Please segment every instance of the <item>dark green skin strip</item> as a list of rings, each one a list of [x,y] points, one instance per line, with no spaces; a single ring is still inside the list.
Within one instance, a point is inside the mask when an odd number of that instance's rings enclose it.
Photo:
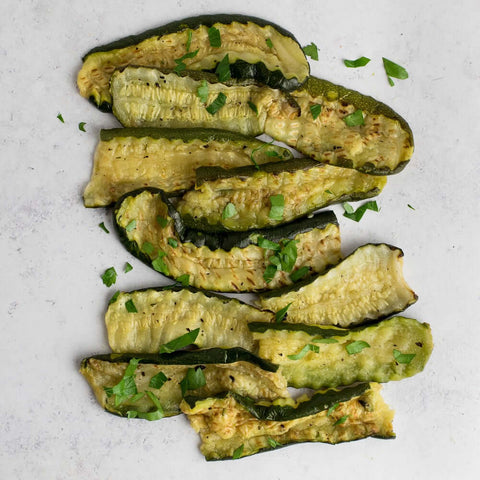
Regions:
[[[238,347],[228,349],[216,348],[192,350],[182,350],[167,354],[102,354],[93,356],[82,360],[82,366],[85,366],[90,358],[113,363],[127,363],[133,358],[140,359],[139,364],[176,365],[190,365],[213,364],[228,364],[242,361],[251,363],[266,371],[273,372],[277,372],[278,366],[257,356],[242,348]]]
[[[396,112],[392,108],[370,96],[364,95],[357,91],[349,89],[343,86],[335,84],[329,81],[310,76],[300,89],[308,92],[311,96],[315,97],[320,96],[329,97],[328,92],[335,92],[339,100],[352,104],[355,108],[374,115],[381,115],[398,121],[403,129],[407,132],[412,146],[414,145],[414,140],[412,131],[407,121]],[[399,163],[396,168],[392,170],[387,167],[380,168],[370,163],[367,163],[357,169],[364,173],[378,175],[387,175],[400,172],[407,165],[408,161]],[[347,168],[353,168],[352,161],[346,158],[344,161],[339,161],[336,165]]]
[[[331,211],[322,212],[311,217],[298,220],[270,229],[263,229],[234,233],[219,233],[211,234],[188,228],[164,192],[154,188],[147,188],[131,192],[120,198],[113,212],[115,226],[121,241],[130,252],[150,266],[152,260],[142,252],[136,242],[130,241],[124,230],[116,221],[116,216],[122,202],[128,197],[137,195],[146,190],[159,194],[168,208],[169,215],[175,223],[176,232],[183,243],[193,243],[196,247],[206,246],[212,250],[221,249],[228,252],[233,248],[244,248],[251,244],[255,244],[252,235],[260,235],[269,240],[276,242],[286,238],[291,239],[300,234],[305,233],[315,228],[325,228],[331,224],[338,225],[335,214]]]
[[[293,291],[297,291],[304,286],[315,281],[319,277],[327,274],[329,270],[334,268],[337,266],[335,265],[329,267],[321,273],[313,275],[305,279],[288,286],[284,287],[274,290],[261,293],[260,296],[264,298],[269,298],[281,296],[289,292]],[[368,245],[384,245],[388,246],[392,250],[400,250],[400,256],[404,255],[403,251],[399,248],[388,244],[380,244],[370,243],[364,245],[360,248],[364,247]],[[354,251],[349,255],[342,260],[342,262],[348,258],[356,252]],[[389,316],[393,314],[399,312],[391,312]],[[369,321],[369,319],[365,319],[365,323]],[[381,318],[373,320],[376,321],[381,320],[379,319]]]
[[[172,22],[162,26],[153,28],[136,35],[131,35],[107,44],[95,47],[85,54],[83,61],[90,55],[97,52],[106,52],[131,46],[141,42],[151,37],[166,35],[188,29],[195,29],[203,25],[209,27],[217,23],[228,25],[234,22],[246,24],[250,22],[254,23],[262,27],[269,25],[277,30],[282,35],[293,39],[298,43],[294,35],[282,27],[264,19],[252,16],[233,14],[212,14],[206,15],[194,16]]]
[[[228,393],[253,416],[258,419],[264,421],[288,421],[316,414],[327,410],[336,404],[348,401],[361,395],[370,388],[370,383],[360,383],[339,389],[331,389],[315,393],[308,401],[302,402],[296,407],[285,405],[266,405],[258,404],[252,399],[232,392]],[[192,409],[199,398],[194,396],[185,396],[185,400]]]
[[[249,322],[248,327],[251,332],[263,333],[269,330],[280,330],[302,332],[312,336],[319,336],[323,338],[328,338],[338,336],[347,336],[352,331],[356,331],[366,327],[363,324],[360,328],[354,329],[348,329],[333,327],[326,327],[302,324],[298,324],[283,322],[272,323],[262,322]]]

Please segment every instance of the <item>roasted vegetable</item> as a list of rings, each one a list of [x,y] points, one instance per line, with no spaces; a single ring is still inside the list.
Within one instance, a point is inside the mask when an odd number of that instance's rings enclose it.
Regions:
[[[253,336],[248,328],[248,322],[271,322],[274,316],[269,312],[264,312],[236,299],[194,290],[196,289],[169,286],[164,288],[148,289],[131,292],[122,292],[109,304],[105,319],[110,347],[114,352],[155,353],[159,351],[160,346],[188,332],[201,329],[193,344],[200,348],[221,347],[225,348],[242,347],[250,351],[254,350]],[[129,313],[125,305],[130,300],[135,305],[137,313]]]
[[[214,165],[221,165],[225,168],[252,165],[252,159],[258,164],[280,160],[287,160],[293,158],[290,150],[232,132],[212,129],[181,129],[117,128],[100,131],[100,141],[95,151],[94,162],[91,178],[84,192],[84,202],[87,207],[106,206],[116,201],[126,193],[147,186],[156,187],[168,192],[190,189],[195,185],[195,169],[201,166]]]
[[[400,171],[407,163],[413,152],[413,137],[406,121],[388,107],[372,98],[320,79],[310,77],[304,87],[289,94],[249,82],[218,82],[215,76],[201,75],[197,72],[184,72],[180,75],[156,69],[127,67],[122,71],[115,72],[112,76],[111,88],[114,114],[124,126],[147,127],[192,127],[196,126],[227,129],[254,136],[264,133],[295,148],[303,154],[321,162],[356,169],[369,174],[384,175]],[[209,91],[205,103],[198,94],[198,90],[203,87]],[[322,111],[312,113],[312,107]]]
[[[251,323],[249,326],[258,345],[258,355],[280,366],[280,371],[287,380],[289,386],[300,388],[306,387],[317,389],[347,385],[360,381],[387,382],[393,380],[398,380],[415,375],[423,370],[430,356],[433,346],[430,326],[412,319],[403,317],[394,317],[376,324],[347,329],[284,323]]]
[[[187,191],[176,207],[186,224],[207,231],[244,231],[249,229],[270,227],[305,216],[318,209],[334,203],[350,200],[358,200],[378,195],[386,182],[386,178],[364,174],[352,169],[346,169],[323,164],[311,159],[295,159],[285,162],[266,163],[260,167],[250,166],[236,168],[228,170],[220,167],[202,167],[197,170],[196,190]],[[284,205],[280,215],[272,215],[271,197],[282,195]],[[233,215],[224,215],[229,205],[234,205]]]
[[[135,354],[111,355],[99,355],[82,360],[80,371],[90,385],[98,401],[107,411],[122,416],[130,416],[129,411],[144,413],[150,412],[154,406],[149,395],[136,399],[137,393],[150,391],[160,403],[165,417],[180,413],[179,406],[183,396],[182,384],[189,371],[201,369],[205,380],[203,385],[195,389],[195,393],[202,396],[213,395],[228,390],[259,399],[271,399],[288,396],[284,378],[275,371],[277,367],[240,348],[228,349],[213,348],[204,350],[175,352],[171,354],[153,355],[143,354],[135,359]],[[128,366],[133,364],[133,370],[122,393],[111,390],[122,381]],[[163,372],[163,384],[158,388],[151,386],[159,383],[152,382],[153,377],[157,376]],[[183,391],[189,390],[183,385]]]
[[[109,83],[112,72],[116,69],[130,65],[160,67],[181,70],[185,68],[192,70],[214,70],[226,56],[232,78],[252,79],[275,88],[293,90],[305,81],[309,73],[309,66],[301,47],[291,33],[278,26],[259,18],[239,15],[215,14],[188,18],[149,30],[141,34],[124,38],[109,44],[97,47],[88,52],[83,59],[83,65],[78,75],[77,83],[81,95],[89,99],[102,110],[109,111],[111,107],[111,97],[109,91]],[[218,30],[218,36],[213,42],[210,38],[210,33],[216,33],[214,29]]]
[[[380,388],[378,384],[360,384],[340,390],[331,390],[317,393],[309,399],[295,403],[291,400],[255,403],[251,399],[232,394],[222,397],[199,400],[186,397],[181,406],[183,412],[187,414],[193,428],[200,434],[202,454],[209,460],[237,458],[295,443],[310,442],[339,443],[372,436],[380,438],[391,438],[395,436],[392,426],[393,412],[384,402],[379,392]]]
[[[262,293],[257,302],[258,306],[275,312],[290,304],[287,315],[287,322],[323,325],[336,325],[345,327],[381,319],[402,311],[417,300],[417,296],[406,283],[403,276],[403,252],[398,248],[384,244],[368,244],[361,247],[325,273],[309,278],[292,286],[270,292]]]
[[[272,229],[232,234],[206,234],[185,229],[177,213],[161,190],[145,189],[127,195],[117,203],[114,213],[114,220],[121,239],[130,252],[158,271],[175,279],[183,275],[188,276],[190,285],[198,288],[222,291],[256,291],[291,284],[290,274],[305,266],[313,272],[319,272],[338,261],[340,254],[339,230],[333,212],[327,212]],[[263,277],[272,252],[257,245],[259,237],[278,243],[282,239],[295,239],[296,258],[290,272],[274,270],[275,275],[269,283]]]

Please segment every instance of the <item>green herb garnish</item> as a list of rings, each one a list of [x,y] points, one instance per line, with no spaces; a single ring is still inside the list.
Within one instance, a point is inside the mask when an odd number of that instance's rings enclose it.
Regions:
[[[346,67],[353,68],[357,68],[365,66],[370,62],[370,59],[364,56],[360,57],[355,60],[344,60],[344,63]]]
[[[318,48],[315,43],[311,42],[311,44],[303,47],[302,49],[305,55],[308,56],[314,60],[318,61]]]
[[[267,46],[271,49],[273,48],[273,43],[271,39],[269,38],[267,38],[266,41]]]
[[[185,377],[180,383],[183,397],[187,391],[196,389],[205,386],[206,382],[203,370],[200,366],[193,368],[189,368]]]
[[[224,208],[222,214],[222,219],[225,220],[234,216],[237,215],[237,211],[234,204],[232,203],[227,203],[227,204]]]
[[[226,95],[224,93],[220,92],[217,97],[206,109],[211,115],[213,115],[219,111],[225,104],[227,99]]]
[[[293,302],[290,302],[290,303],[277,312],[276,311],[275,318],[275,322],[279,323],[284,321],[285,318],[287,314],[288,309],[289,309]]]
[[[350,415],[345,415],[340,418],[333,424],[334,426],[339,425],[345,423],[347,419],[349,416]]]
[[[407,205],[410,209],[415,210],[415,209],[412,205],[408,204]]]
[[[132,299],[129,299],[126,303],[125,301],[125,306],[126,310],[130,313],[138,313],[137,309]]]
[[[193,58],[197,55],[199,50],[198,49],[196,50],[191,52],[187,52],[186,54],[179,58],[174,60],[176,64],[176,66],[174,69],[175,73],[179,73],[186,69],[186,65],[184,62],[185,59]]]
[[[253,102],[249,101],[247,103],[250,108],[254,113],[258,115],[258,111],[257,107]]]
[[[131,232],[132,230],[136,229],[136,227],[137,223],[135,219],[134,219],[130,221],[125,228],[125,229],[127,232]]]
[[[227,53],[223,58],[218,64],[215,71],[219,81],[222,82],[228,81],[231,77],[230,64],[229,60],[229,56]]]
[[[61,123],[65,123],[63,117],[61,113],[58,113],[57,118],[60,122],[61,120]]]
[[[160,389],[168,379],[166,375],[162,372],[159,372],[151,378],[149,383],[149,387],[152,388]]]
[[[315,338],[311,340],[313,343],[317,343],[328,344],[339,343],[337,342],[339,341],[334,338]]]
[[[363,113],[361,109],[358,109],[354,112],[344,117],[344,121],[347,126],[352,127],[357,126],[364,125],[364,120]]]
[[[188,53],[190,50],[192,38],[192,30],[188,29],[187,32],[187,36],[186,49]]]
[[[282,220],[284,211],[285,200],[282,194],[270,196],[271,207],[269,212],[268,217],[274,220]]]
[[[165,228],[168,224],[169,223],[168,219],[164,218],[160,216],[157,216],[156,219],[157,223],[163,228]]]
[[[158,255],[152,262],[152,267],[157,271],[167,276],[171,275],[170,274],[168,267],[164,261],[162,257],[166,256],[166,253],[160,250],[159,249]]]
[[[80,122],[78,125],[79,130],[83,132],[86,132],[85,128],[86,122]]]
[[[325,193],[329,194],[330,195],[334,195],[334,194],[331,190],[327,189],[326,191],[325,189]]]
[[[376,202],[377,201],[368,201],[356,209],[358,210],[354,210],[352,206],[346,202],[343,204],[344,212],[343,216],[352,220],[359,222],[367,210],[371,210],[376,212],[380,211]]]
[[[178,244],[178,242],[175,238],[169,237],[167,241],[169,245],[173,248],[177,248]]]
[[[110,233],[108,229],[106,227],[104,223],[105,222],[101,222],[98,226],[105,232],[108,234]]]
[[[361,340],[357,340],[349,344],[345,347],[348,354],[351,355],[356,354],[360,352],[364,349],[366,348],[370,348],[370,345],[366,342]]]
[[[394,359],[400,364],[409,364],[413,359],[416,355],[417,354],[405,354],[394,348],[393,353]]]
[[[132,265],[128,262],[126,262],[124,268],[124,273],[127,273],[133,269]]]
[[[175,351],[179,350],[193,344],[195,341],[200,331],[200,328],[190,331],[185,334],[178,337],[160,346],[159,353],[171,353]]]
[[[307,275],[310,270],[311,269],[307,266],[302,266],[302,267],[294,272],[290,275],[290,279],[294,282],[296,282],[303,278]]]
[[[267,239],[260,235],[257,239],[257,245],[261,247],[261,248],[268,249],[276,251],[278,251],[282,248],[280,244]]]
[[[267,441],[269,445],[272,449],[274,449],[282,446],[282,444],[271,437],[267,437]]]
[[[292,355],[288,355],[288,358],[292,360],[297,360],[301,359],[310,351],[311,351],[315,353],[319,353],[319,347],[315,345],[311,344],[306,344],[299,353]]]
[[[384,68],[390,85],[394,87],[394,83],[392,78],[403,79],[407,79],[409,75],[405,68],[383,57],[382,57]]]
[[[120,291],[116,291],[109,301],[108,305],[111,305],[112,304],[117,300],[119,295],[120,295]]]
[[[277,267],[275,265],[271,264],[267,266],[264,272],[263,277],[266,283],[270,283],[273,279],[277,271]]]
[[[208,30],[208,35],[210,43],[211,46],[216,48],[221,47],[221,38],[220,31],[216,28],[211,26]]]
[[[189,286],[189,282],[190,276],[189,274],[184,274],[176,278],[176,282],[181,284],[181,285],[185,287]]]
[[[244,449],[244,443],[234,450],[234,451],[232,455],[232,459],[237,459],[241,457]]]
[[[330,407],[327,411],[327,416],[331,416],[331,415],[336,408],[338,408],[339,404],[340,403],[336,403]]]
[[[131,410],[127,411],[127,418],[138,418],[147,420],[152,421],[158,420],[164,417],[164,412],[162,407],[157,397],[151,392],[147,390],[146,394],[150,399],[156,408],[156,410],[151,412],[140,412],[135,410]]]
[[[209,87],[209,86],[206,80],[202,80],[200,85],[197,90],[197,95],[202,103],[206,103],[208,99]]]
[[[314,120],[320,115],[322,107],[323,106],[319,104],[315,104],[310,106],[310,111]]]
[[[148,254],[148,255],[152,255],[154,251],[154,249],[153,245],[149,242],[144,242],[142,246],[142,251]]]
[[[116,283],[117,275],[115,268],[113,267],[109,267],[111,268],[106,269],[104,273],[101,277],[104,284],[108,287]]]
[[[138,394],[137,389],[135,381],[135,372],[140,360],[135,358],[132,358],[127,366],[123,376],[119,383],[112,387],[104,387],[104,390],[108,398],[115,394],[115,406],[118,406],[133,395]]]

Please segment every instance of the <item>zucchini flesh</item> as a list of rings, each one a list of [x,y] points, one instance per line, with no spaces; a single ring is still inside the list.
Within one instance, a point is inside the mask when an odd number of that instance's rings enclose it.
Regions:
[[[155,69],[128,67],[113,74],[111,86],[114,114],[124,126],[185,127],[199,126],[226,129],[254,136],[264,133],[296,149],[303,154],[323,163],[357,169],[367,174],[382,175],[396,173],[404,167],[413,153],[413,135],[406,121],[386,105],[359,93],[310,76],[304,87],[289,94],[263,86],[243,82],[218,83],[215,77],[209,76],[195,77],[195,72],[188,72],[189,77],[165,73]],[[364,125],[348,126],[344,119],[359,109],[363,111]],[[210,114],[207,109],[220,93],[226,96],[225,105],[214,114]],[[209,94],[206,104],[202,103],[196,91],[206,80]],[[315,105],[321,105],[321,112],[314,120],[310,108]],[[256,113],[251,107],[255,105]]]
[[[255,308],[236,299],[194,290],[193,288],[166,287],[155,289],[148,289],[131,292],[121,292],[108,307],[105,318],[109,344],[113,352],[157,353],[162,345],[188,332],[200,328],[199,333],[194,343],[198,348],[220,347],[224,348],[241,347],[250,351],[254,350],[253,336],[248,328],[248,321],[267,322],[273,321],[273,314]],[[136,305],[137,313],[129,313],[124,304],[130,300]]]
[[[381,387],[374,383],[347,388],[347,392],[340,390],[334,390],[318,393],[308,400],[295,403],[291,401],[286,404],[281,402],[255,404],[236,395],[228,395],[222,398],[207,398],[190,405],[186,400],[182,402],[181,409],[188,417],[192,426],[200,435],[202,443],[200,449],[207,460],[217,460],[250,455],[266,450],[300,442],[321,442],[334,444],[368,437],[391,438],[395,436],[392,425],[393,411],[384,402],[379,392]],[[261,413],[276,410],[278,420],[263,419]],[[295,415],[296,411],[305,409],[314,412],[307,416]],[[338,402],[338,406],[329,414],[328,408]],[[287,418],[292,414],[298,418],[291,419]],[[260,418],[254,415],[260,411]],[[301,404],[308,404],[307,409]]]
[[[205,245],[205,235],[182,231],[182,225],[174,218],[176,213],[161,190],[146,189],[130,193],[118,202],[114,212],[114,220],[122,242],[131,253],[154,268],[160,262],[164,267],[161,272],[175,279],[183,275],[189,275],[190,285],[202,289],[238,292],[278,288],[279,286],[292,284],[289,272],[277,271],[272,281],[268,284],[262,277],[271,254],[254,243],[260,233],[274,242],[285,238],[297,240],[297,259],[293,270],[307,266],[314,272],[321,271],[338,260],[340,255],[339,230],[334,215],[330,212],[269,230],[259,230],[236,236],[218,234],[211,237],[214,248]],[[169,223],[164,227],[157,222],[159,217]],[[176,246],[172,246],[167,239],[174,239]],[[202,240],[195,244],[195,238]],[[133,224],[136,228],[126,228]]]
[[[166,416],[176,415],[180,413],[180,404],[183,398],[180,383],[184,379],[188,369],[201,366],[206,380],[205,386],[194,390],[199,396],[209,396],[228,390],[259,399],[273,399],[287,396],[288,392],[284,378],[274,371],[274,366],[240,349],[208,349],[189,352],[177,352],[181,355],[151,355],[143,354],[135,373],[134,379],[138,392],[151,391],[160,402]],[[136,410],[140,412],[150,412],[153,406],[150,399],[146,396],[137,401],[127,400],[115,406],[115,395],[108,397],[103,387],[112,387],[121,381],[130,360],[136,356],[132,354],[119,355],[111,354],[91,357],[83,360],[80,371],[90,385],[100,405],[109,412],[126,417],[129,410]],[[161,371],[168,379],[160,389],[149,387],[150,379]]]
[[[102,207],[117,201],[123,194],[147,186],[156,187],[168,192],[191,189],[195,184],[195,170],[202,166],[222,165],[226,168],[252,165],[251,155],[259,165],[276,160],[287,160],[293,158],[290,150],[232,132],[210,129],[149,129],[119,128],[100,131],[100,140],[95,151],[93,168],[90,180],[84,191],[84,203],[86,207]]]
[[[257,169],[254,165],[227,170],[220,167],[202,167],[197,170],[197,189],[186,192],[176,207],[186,224],[191,226],[196,225],[204,231],[222,231],[226,230],[243,231],[253,228],[263,228],[270,227],[296,219],[328,205],[349,200],[358,200],[378,195],[386,183],[386,177],[366,175],[352,169],[346,169],[323,164],[310,159],[295,159],[285,162],[266,163]],[[280,193],[284,197],[284,208],[282,218],[270,216],[271,203],[269,198]],[[232,216],[223,215],[225,207],[230,203],[234,205],[236,213]]]
[[[216,14],[188,18],[149,30],[141,34],[124,38],[107,45],[96,47],[85,55],[82,68],[78,74],[77,83],[81,95],[89,99],[102,110],[107,111],[111,108],[111,97],[109,91],[110,76],[114,70],[128,65],[147,66],[173,69],[178,65],[175,61],[189,52],[197,52],[193,57],[183,59],[183,63],[191,70],[212,70],[228,53],[232,77],[244,79],[250,78],[275,88],[292,90],[300,86],[306,79],[309,73],[309,65],[300,46],[292,34],[278,26],[259,18],[240,15]],[[211,47],[208,35],[208,28],[213,26],[219,30],[221,39],[221,47]],[[187,47],[189,34],[191,38],[188,52]],[[266,41],[272,44],[271,49]]]
[[[402,311],[417,300],[416,294],[410,289],[403,276],[403,253],[400,249],[384,244],[368,244],[359,248],[337,265],[326,272],[297,283],[291,287],[261,294],[256,304],[262,308],[276,312],[291,303],[287,314],[288,322],[324,325],[336,325],[345,327],[381,319]]]
[[[300,388],[312,388],[316,389],[346,385],[360,381],[386,382],[405,378],[415,375],[423,370],[430,356],[433,346],[430,326],[412,319],[403,317],[394,317],[376,324],[358,327],[349,330],[337,328],[313,326],[305,326],[298,324],[271,324],[253,323],[249,325],[258,344],[258,355],[279,365],[279,370],[286,379],[289,386]],[[354,342],[365,342],[370,345],[357,353],[349,353],[348,346]],[[409,363],[400,363],[394,355],[394,350],[403,354],[415,354]],[[296,359],[288,357],[298,355],[306,345],[318,346],[318,352],[310,350],[301,358]],[[334,343],[323,343],[326,339]]]

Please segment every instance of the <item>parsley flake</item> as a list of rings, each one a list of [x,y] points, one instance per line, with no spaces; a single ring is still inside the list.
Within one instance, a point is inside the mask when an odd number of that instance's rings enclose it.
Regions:
[[[311,351],[315,353],[319,353],[319,347],[315,345],[311,344],[306,344],[299,353],[292,355],[288,355],[288,358],[292,360],[299,360],[303,358],[309,351]]]
[[[124,267],[124,273],[127,273],[133,269],[132,265],[128,262],[127,261]]]
[[[108,229],[106,227],[104,223],[105,222],[102,222],[99,224],[98,225],[104,232],[108,234],[110,233]]]
[[[115,303],[118,298],[120,294],[120,291],[116,291],[109,301],[108,305],[110,305],[114,303]]]
[[[162,257],[166,256],[166,253],[160,250],[159,250],[157,258],[155,258],[152,262],[152,267],[157,271],[167,276],[171,275],[170,274],[168,267],[164,261]]]
[[[57,118],[60,122],[61,120],[61,123],[65,123],[65,122],[61,113],[58,113]]]
[[[370,59],[364,56],[360,57],[355,60],[344,60],[344,65],[349,68],[357,68],[365,66],[370,62]]]
[[[237,448],[235,449],[232,455],[232,459],[237,459],[241,457],[244,449],[244,444],[242,444]]]
[[[334,426],[339,425],[345,423],[347,419],[349,416],[350,415],[345,415],[340,418],[333,424]]]
[[[135,219],[134,219],[130,221],[125,228],[126,231],[129,232],[130,232],[136,229],[137,223]]]
[[[192,38],[192,34],[193,34],[192,30],[188,29],[187,32],[187,36],[186,49],[188,53],[190,50]]]
[[[190,331],[185,334],[178,337],[160,346],[159,353],[171,353],[175,351],[179,350],[188,346],[194,344],[195,341],[200,331],[200,328]]]
[[[234,216],[237,215],[237,211],[234,204],[230,202],[228,203],[227,203],[223,210],[222,215],[222,220],[225,220]]]
[[[198,54],[199,49],[196,50],[191,52],[188,52],[181,57],[177,59],[174,59],[176,66],[173,70],[177,73],[179,73],[186,69],[186,65],[183,60],[193,58]]]
[[[78,125],[79,130],[83,132],[86,132],[85,128],[86,122],[80,122]]]
[[[208,99],[209,87],[207,81],[203,79],[200,85],[197,90],[197,95],[202,103],[206,103]]]
[[[167,241],[169,245],[173,248],[177,248],[178,244],[178,242],[175,238],[169,237]]]
[[[200,366],[193,368],[189,368],[185,377],[180,383],[182,393],[183,397],[187,391],[196,389],[202,387],[206,385],[206,380],[204,375],[203,370]]]
[[[142,251],[148,254],[148,255],[152,255],[154,251],[154,249],[153,245],[149,242],[144,242],[142,246]]]
[[[269,445],[272,449],[274,449],[282,446],[282,444],[271,437],[267,437],[267,441]]]
[[[343,216],[352,220],[359,222],[362,218],[367,210],[371,210],[375,212],[379,211],[378,205],[377,205],[376,201],[368,201],[356,209],[358,210],[354,210],[352,206],[346,202],[343,204],[344,212]]]
[[[166,375],[162,372],[160,372],[150,378],[149,387],[152,388],[160,389],[168,379]]]
[[[168,224],[169,223],[168,219],[164,218],[160,216],[157,216],[156,219],[157,223],[163,228],[165,228]]]
[[[219,82],[225,82],[231,79],[231,74],[230,67],[229,56],[227,53],[223,58],[218,64],[216,68],[215,72],[218,78]]]
[[[311,269],[307,266],[302,266],[302,267],[294,272],[290,275],[290,279],[294,282],[296,282],[303,278],[307,275],[310,270]]]
[[[317,119],[321,112],[322,106],[323,105],[317,104],[310,106],[310,111],[314,120]]]
[[[184,274],[176,278],[176,282],[181,284],[181,285],[185,287],[189,286],[190,276],[189,274]]]
[[[274,220],[282,220],[284,211],[285,200],[282,194],[270,196],[271,207],[269,212],[268,217]]]
[[[332,338],[328,337],[330,338],[316,338],[312,339],[312,342],[315,343],[329,344],[338,343],[338,340],[334,339],[336,338]]]
[[[271,49],[273,48],[273,43],[271,39],[269,38],[267,38],[266,41],[267,46]]]
[[[364,121],[363,112],[361,109],[357,109],[356,111],[351,114],[348,115],[343,118],[344,121],[347,126],[351,127],[364,125]]]
[[[315,43],[312,42],[308,45],[303,47],[302,49],[305,55],[308,56],[314,60],[318,61],[318,48]]]
[[[336,408],[338,408],[339,404],[340,403],[336,403],[330,407],[327,411],[327,416],[331,416],[331,415]]]
[[[417,354],[405,354],[394,348],[393,353],[394,359],[400,364],[409,364],[413,359],[416,355]]]
[[[221,38],[220,31],[216,28],[212,26],[208,30],[208,34],[210,45],[215,48],[221,47]]]
[[[116,283],[117,275],[115,268],[113,267],[109,267],[111,268],[106,269],[104,273],[101,277],[104,284],[108,287]]]
[[[280,310],[275,314],[275,322],[279,323],[284,321],[285,317],[287,316],[287,312],[293,302],[291,302],[288,304]]]
[[[257,239],[257,243],[261,248],[268,249],[276,251],[280,251],[281,250],[281,246],[280,244],[267,239],[260,235],[259,235]]]
[[[156,410],[149,412],[140,412],[135,410],[131,410],[127,411],[127,418],[137,418],[144,419],[149,421],[153,421],[158,420],[164,417],[164,412],[162,407],[157,397],[151,391],[147,391],[146,394],[152,402],[156,408]]]
[[[247,103],[251,110],[257,115],[258,115],[258,111],[257,107],[253,102],[249,101]]]
[[[391,77],[398,79],[406,79],[409,77],[408,73],[405,68],[397,64],[392,61],[382,57],[384,68],[390,85],[394,87],[394,83]]]
[[[273,279],[277,271],[277,267],[275,265],[271,264],[267,266],[264,272],[263,277],[266,283],[270,283]]]
[[[348,354],[351,355],[359,353],[364,349],[366,348],[370,348],[370,345],[366,342],[361,340],[357,340],[349,344],[345,347]]]
[[[123,376],[119,383],[112,387],[104,387],[104,391],[109,398],[113,395],[115,395],[115,405],[116,407],[128,399],[132,396],[138,394],[137,387],[135,381],[135,372],[140,360],[133,357],[126,368]]]
[[[408,204],[407,205],[410,209],[415,210],[415,209],[412,205]]]
[[[225,104],[227,99],[226,95],[222,92],[220,92],[217,97],[206,109],[211,115],[213,115],[219,111]]]
[[[129,299],[126,303],[125,301],[125,306],[126,310],[130,313],[138,313],[138,311],[132,299]]]

